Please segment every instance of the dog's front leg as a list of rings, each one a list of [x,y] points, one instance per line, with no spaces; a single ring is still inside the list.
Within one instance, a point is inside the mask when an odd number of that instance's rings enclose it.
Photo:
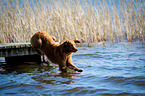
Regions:
[[[60,64],[59,62],[59,70],[63,72],[64,73],[68,72],[67,69],[68,69],[65,62],[61,62]]]
[[[67,63],[67,67],[71,69],[75,69],[74,70],[79,72],[83,72],[83,69],[80,69],[75,66],[71,60],[71,58],[68,58],[67,62],[65,63]]]

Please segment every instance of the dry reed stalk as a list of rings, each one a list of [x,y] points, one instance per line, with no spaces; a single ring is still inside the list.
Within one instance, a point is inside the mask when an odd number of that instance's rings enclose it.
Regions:
[[[141,1],[137,2],[133,0],[125,1],[126,0],[114,1],[109,0],[109,3],[107,0],[103,0],[98,3],[84,0],[85,1],[75,1],[71,0],[59,1],[43,0],[31,1],[27,0],[23,1],[15,0],[11,2],[8,0],[5,1],[0,1],[1,3],[0,11],[1,15],[0,20],[1,24],[0,27],[1,31],[1,36],[0,43],[21,42],[29,42],[30,39],[32,35],[33,34],[37,31],[44,30],[42,31],[47,31],[49,34],[54,35],[57,39],[57,41],[61,42],[66,39],[79,39],[89,43],[95,42],[99,42],[103,41],[110,40],[113,42],[117,42],[121,41],[125,39],[126,37],[129,42],[140,39],[143,43],[144,41],[145,31],[144,12],[145,14],[144,3],[145,3],[143,0],[143,5]],[[120,9],[115,5],[119,2]],[[3,3],[7,3],[8,4],[3,5],[1,4]]]

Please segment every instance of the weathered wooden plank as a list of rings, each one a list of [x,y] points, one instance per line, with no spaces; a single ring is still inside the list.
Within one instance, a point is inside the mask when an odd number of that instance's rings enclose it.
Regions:
[[[31,45],[28,41],[28,43],[10,43],[0,44],[0,49],[5,49],[14,48],[18,48],[27,47],[31,47]]]
[[[34,48],[32,48],[30,43],[7,43],[5,44],[0,44],[0,57],[4,57],[15,56],[30,55],[37,54],[33,49]]]

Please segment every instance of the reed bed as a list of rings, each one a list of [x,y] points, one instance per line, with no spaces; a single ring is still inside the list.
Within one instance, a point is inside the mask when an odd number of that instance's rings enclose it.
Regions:
[[[145,18],[144,20],[145,14],[145,1],[143,0],[98,0],[95,1],[83,0],[31,0],[4,0],[0,2],[0,30],[0,43],[25,42],[29,42],[32,35],[37,31],[43,30],[56,37],[58,42],[61,42],[66,39],[78,39],[88,43],[94,43],[103,41],[107,41],[118,42],[126,40],[130,42],[138,40],[142,41],[144,44],[145,36]]]

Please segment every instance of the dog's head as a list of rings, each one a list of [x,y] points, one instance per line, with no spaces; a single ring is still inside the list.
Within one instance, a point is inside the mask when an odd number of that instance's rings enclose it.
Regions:
[[[79,50],[75,47],[75,43],[80,43],[80,41],[76,40],[67,40],[62,43],[63,47],[63,51],[67,52],[65,53],[73,52],[77,52]]]

